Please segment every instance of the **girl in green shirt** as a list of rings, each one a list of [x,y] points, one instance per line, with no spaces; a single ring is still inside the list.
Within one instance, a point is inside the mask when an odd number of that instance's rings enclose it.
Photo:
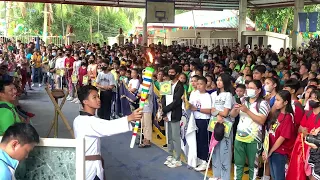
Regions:
[[[243,63],[243,67],[242,65],[241,70],[242,72],[246,66],[249,66],[252,71],[255,65],[254,64],[254,60],[252,55],[250,54],[249,53],[246,57],[246,61],[244,65]]]

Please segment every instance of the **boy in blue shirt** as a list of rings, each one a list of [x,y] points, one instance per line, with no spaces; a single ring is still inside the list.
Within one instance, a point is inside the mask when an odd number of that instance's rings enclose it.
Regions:
[[[14,176],[15,171],[20,161],[24,160],[33,149],[35,145],[39,143],[40,139],[38,134],[34,127],[29,124],[23,123],[16,123],[8,128],[5,132],[1,140],[0,147],[0,180],[8,180],[15,179]]]

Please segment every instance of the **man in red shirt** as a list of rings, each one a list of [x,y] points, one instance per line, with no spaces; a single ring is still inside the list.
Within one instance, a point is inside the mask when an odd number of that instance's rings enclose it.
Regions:
[[[71,53],[69,49],[67,49],[66,52],[67,59],[66,57],[65,61],[65,65],[64,63],[66,70],[66,76],[68,83],[69,97],[68,95],[67,100],[72,101],[73,99],[74,93],[73,95],[74,90],[74,86],[72,82],[72,78],[70,77],[72,77],[73,69],[73,64],[75,61],[75,60],[71,55]]]

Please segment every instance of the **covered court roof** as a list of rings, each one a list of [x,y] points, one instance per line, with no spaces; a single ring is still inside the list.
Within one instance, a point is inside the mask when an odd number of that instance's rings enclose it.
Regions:
[[[175,1],[175,9],[194,10],[212,10],[235,9],[239,9],[239,4],[240,0],[166,0],[169,1]],[[146,0],[12,0],[10,1],[37,2],[49,3],[70,4],[86,5],[103,6],[117,7],[140,8],[145,8]],[[248,0],[248,8],[258,9],[261,8],[268,8],[283,7],[294,6],[294,0]],[[320,2],[319,0],[304,0],[305,5],[315,4]]]
[[[187,27],[191,27],[196,26],[197,28],[226,29],[236,29],[238,26],[238,10],[231,10],[215,11],[197,10],[193,11],[195,12],[190,11],[176,15],[175,16],[175,22],[173,23],[165,23],[161,24],[157,23],[148,23],[148,27],[149,29],[156,28],[162,29],[163,28],[168,28]],[[248,29],[252,29],[255,27],[255,23],[247,17],[246,20],[246,26]],[[193,19],[194,16],[194,23],[192,20],[186,22],[186,19],[192,19]],[[136,27],[142,29],[143,25]]]

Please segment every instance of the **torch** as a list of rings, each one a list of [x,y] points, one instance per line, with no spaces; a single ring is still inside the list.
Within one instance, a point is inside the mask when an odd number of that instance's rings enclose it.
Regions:
[[[150,67],[146,67],[143,71],[143,81],[141,87],[141,94],[139,106],[141,108],[145,107],[144,106],[149,93],[150,88],[152,84],[152,78],[154,71],[154,69]],[[140,123],[139,121],[136,121],[135,124],[133,131],[132,137],[130,145],[130,148],[133,148],[134,146],[137,134]],[[153,62],[153,59],[151,53],[149,52],[148,54],[150,58],[150,62]]]

